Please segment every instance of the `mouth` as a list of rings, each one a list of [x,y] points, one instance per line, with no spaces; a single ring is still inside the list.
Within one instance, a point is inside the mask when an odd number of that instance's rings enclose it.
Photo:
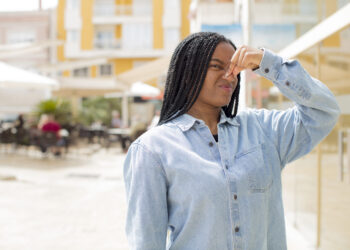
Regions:
[[[224,91],[231,92],[233,91],[233,89],[232,85],[226,84],[222,85],[221,85],[218,87],[224,90]]]

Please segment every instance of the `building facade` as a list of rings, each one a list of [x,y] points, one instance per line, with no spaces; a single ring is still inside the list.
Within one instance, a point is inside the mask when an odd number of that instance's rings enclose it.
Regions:
[[[31,46],[35,44],[43,44],[50,40],[51,38],[52,11],[49,10],[41,11],[11,12],[0,12],[0,60],[19,67],[30,69],[35,69],[41,65],[50,63],[51,57],[50,51],[48,47],[40,46]]]
[[[190,0],[85,0],[59,0],[57,10],[57,38],[64,41],[64,45],[57,47],[57,61],[62,63],[73,62],[82,62],[71,65],[68,69],[59,71],[58,75],[62,77],[63,87],[78,86],[78,81],[88,82],[92,86],[104,86],[89,92],[86,85],[86,91],[80,91],[81,95],[95,95],[108,92],[114,81],[116,76],[127,71],[170,53],[179,41],[189,34],[189,27],[188,12]],[[146,83],[156,86],[158,79],[154,78]],[[122,82],[116,82],[117,87],[122,86]],[[97,63],[92,60],[101,59]]]

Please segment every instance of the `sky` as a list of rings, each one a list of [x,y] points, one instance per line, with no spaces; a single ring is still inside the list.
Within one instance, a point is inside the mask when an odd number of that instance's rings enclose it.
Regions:
[[[20,11],[37,10],[39,7],[39,0],[0,0],[0,12],[7,11]],[[51,8],[56,6],[58,0],[42,0],[42,5],[43,9]]]

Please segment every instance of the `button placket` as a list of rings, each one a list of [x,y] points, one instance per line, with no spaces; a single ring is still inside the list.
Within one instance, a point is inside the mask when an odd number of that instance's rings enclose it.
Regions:
[[[231,199],[231,214],[232,222],[231,220],[232,229],[232,233],[234,236],[235,242],[236,244],[240,242],[240,238],[241,234],[240,229],[240,221],[239,208],[237,200],[238,199],[236,183],[235,184],[234,180],[230,180],[230,194],[232,198]]]

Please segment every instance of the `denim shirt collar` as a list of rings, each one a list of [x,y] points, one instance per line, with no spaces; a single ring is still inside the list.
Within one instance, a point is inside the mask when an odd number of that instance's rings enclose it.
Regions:
[[[171,121],[171,122],[179,127],[182,131],[186,131],[190,129],[196,124],[205,124],[203,120],[199,119],[196,118],[186,113],[178,117]],[[225,114],[223,110],[221,110],[220,119],[219,123],[217,124],[221,124],[228,123],[234,126],[239,126],[241,125],[237,122],[236,118],[228,118]]]

